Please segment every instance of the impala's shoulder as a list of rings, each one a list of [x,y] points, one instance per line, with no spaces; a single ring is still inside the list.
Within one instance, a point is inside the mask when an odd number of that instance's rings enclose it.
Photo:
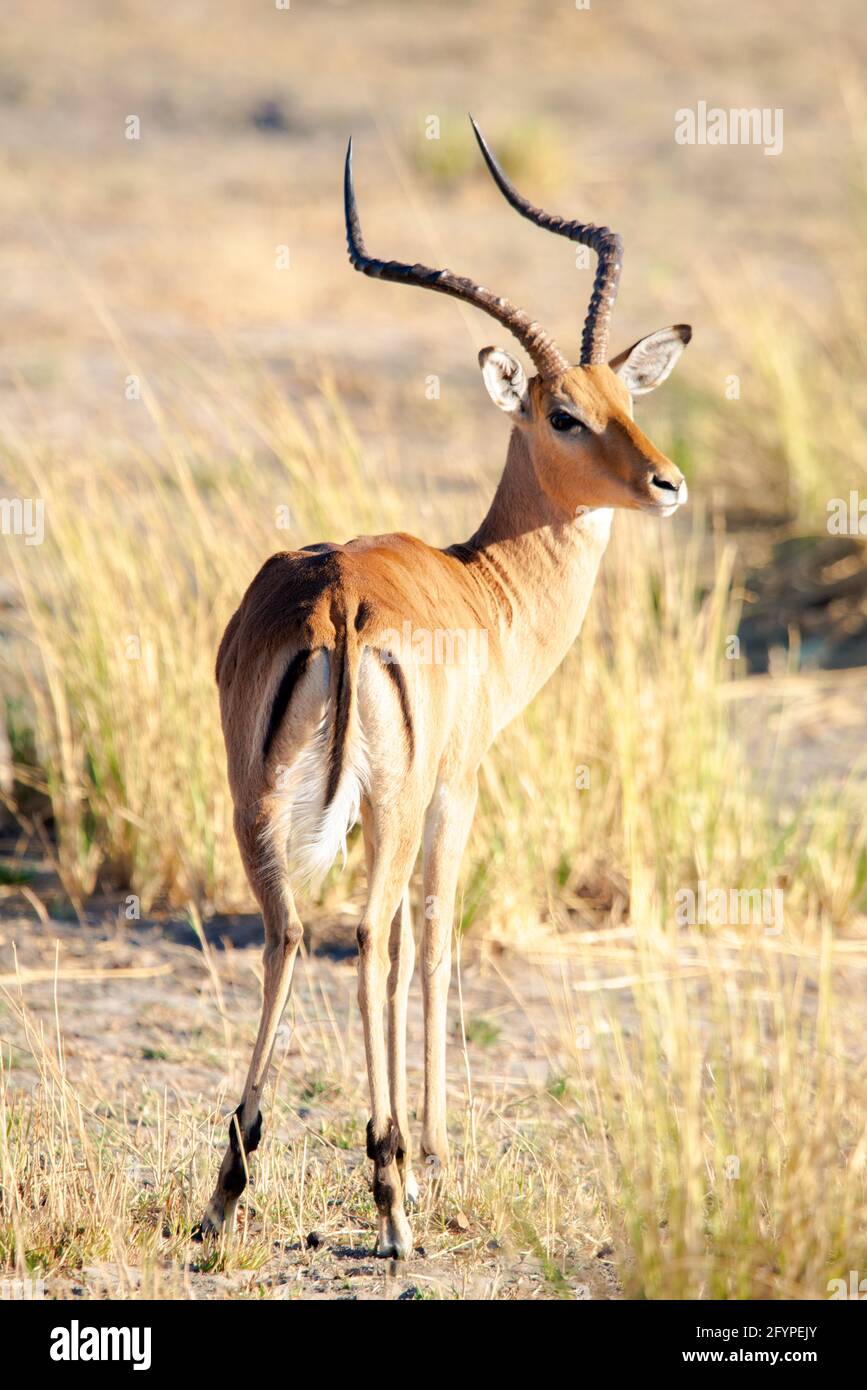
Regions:
[[[422,540],[408,533],[402,532],[389,533],[357,537],[342,548],[348,556],[357,557],[373,553],[408,555],[416,555],[423,553],[436,556],[439,552]]]
[[[256,653],[267,660],[275,650],[295,641],[310,646],[329,645],[333,629],[328,617],[335,595],[345,588],[345,547],[324,543],[300,550],[275,553],[265,561],[249,585],[237,610],[226,628],[218,653],[217,675],[228,674],[237,660],[246,661]]]
[[[260,595],[264,592],[275,590],[285,594],[287,587],[304,591],[321,588],[336,579],[341,571],[341,558],[347,547],[328,542],[321,542],[293,551],[276,552],[264,562],[249,587],[247,595]]]

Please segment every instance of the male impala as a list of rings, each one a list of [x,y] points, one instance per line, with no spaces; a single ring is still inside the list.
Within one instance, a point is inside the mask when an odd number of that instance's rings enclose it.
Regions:
[[[260,1101],[302,931],[292,888],[322,878],[360,814],[366,851],[369,893],[358,933],[359,988],[371,1101],[367,1140],[379,1226],[377,1254],[407,1257],[413,1245],[403,1202],[414,1202],[405,1067],[406,1001],[415,955],[407,885],[422,845],[425,912],[421,950],[425,1032],[422,1155],[434,1176],[447,1165],[446,1026],[453,910],[459,867],[476,802],[477,767],[497,732],[527,704],[560,663],[581,627],[616,506],[669,517],[688,497],[684,478],[633,423],[632,400],[665,380],[692,334],[684,325],[661,329],[607,362],[609,320],[621,269],[622,241],[608,229],[562,220],[532,206],[509,183],[473,122],[486,165],[504,196],[525,218],[596,251],[598,264],[577,366],[571,366],[541,327],[508,301],[449,271],[373,259],[365,252],[352,181],[351,141],[345,165],[345,214],[350,261],[366,275],[450,294],[486,311],[516,337],[538,370],[528,382],[518,361],[501,348],[487,347],[479,356],[486,390],[513,423],[505,467],[488,513],[471,539],[440,550],[404,533],[315,545],[269,558],[253,581],[224,633],[216,664],[238,844],[250,883],[262,910],[266,935],[262,1015],[243,1095],[230,1124],[229,1143],[202,1226],[205,1235],[229,1228],[261,1133]],[[485,661],[419,660],[395,650],[394,633],[482,634]]]

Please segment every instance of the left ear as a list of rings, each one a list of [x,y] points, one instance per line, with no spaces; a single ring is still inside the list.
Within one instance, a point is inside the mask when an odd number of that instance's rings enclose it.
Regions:
[[[524,370],[514,357],[503,349],[488,347],[479,352],[479,360],[485,385],[494,403],[506,413],[516,418],[526,418],[528,411],[528,391]]]
[[[633,396],[645,394],[653,390],[669,376],[693,333],[690,325],[676,325],[658,331],[640,340],[610,361],[609,366],[620,378]]]

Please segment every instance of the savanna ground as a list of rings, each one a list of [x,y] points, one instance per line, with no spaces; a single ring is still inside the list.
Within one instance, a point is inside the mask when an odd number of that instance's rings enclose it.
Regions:
[[[827,534],[827,502],[865,486],[865,157],[859,12],[854,3],[714,6],[425,5],[183,3],[159,14],[137,4],[47,4],[3,24],[0,262],[5,290],[0,408],[3,495],[44,501],[44,543],[5,540],[0,659],[9,743],[0,930],[0,1259],[4,1277],[43,1278],[48,1296],[826,1298],[829,1279],[867,1270],[865,704],[867,645],[863,540]],[[692,321],[697,335],[675,377],[638,409],[641,423],[688,475],[692,504],[674,525],[620,516],[583,636],[562,669],[484,763],[479,813],[464,866],[452,1016],[450,1119],[456,1170],[439,1205],[423,1187],[414,1259],[398,1269],[371,1259],[373,1211],[362,1141],[367,1105],[352,953],[364,879],[360,845],[305,913],[310,928],[281,1038],[265,1131],[235,1244],[211,1251],[192,1241],[242,1080],[257,1017],[260,938],[233,842],[212,671],[218,636],[255,569],[275,549],[399,526],[444,544],[472,531],[504,460],[506,431],[484,398],[474,362],[493,326],[462,306],[362,280],[345,263],[339,181],[346,135],[355,133],[359,199],[370,249],[469,272],[529,308],[575,351],[592,272],[504,206],[480,167],[462,113],[472,108],[526,193],[557,211],[615,225],[627,243],[614,346],[669,322]],[[673,112],[698,103],[783,108],[784,152],[676,145]],[[780,892],[785,911],[775,924],[680,925],[676,894],[704,882],[721,890]],[[410,1088],[420,1089],[418,985],[410,1016]]]

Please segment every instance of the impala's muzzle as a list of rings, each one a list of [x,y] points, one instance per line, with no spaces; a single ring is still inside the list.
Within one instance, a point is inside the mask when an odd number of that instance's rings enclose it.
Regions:
[[[649,484],[649,491],[651,499],[650,507],[664,516],[672,515],[678,508],[686,503],[688,499],[688,488],[685,480],[679,473],[676,478],[666,477],[660,474],[653,474]]]

